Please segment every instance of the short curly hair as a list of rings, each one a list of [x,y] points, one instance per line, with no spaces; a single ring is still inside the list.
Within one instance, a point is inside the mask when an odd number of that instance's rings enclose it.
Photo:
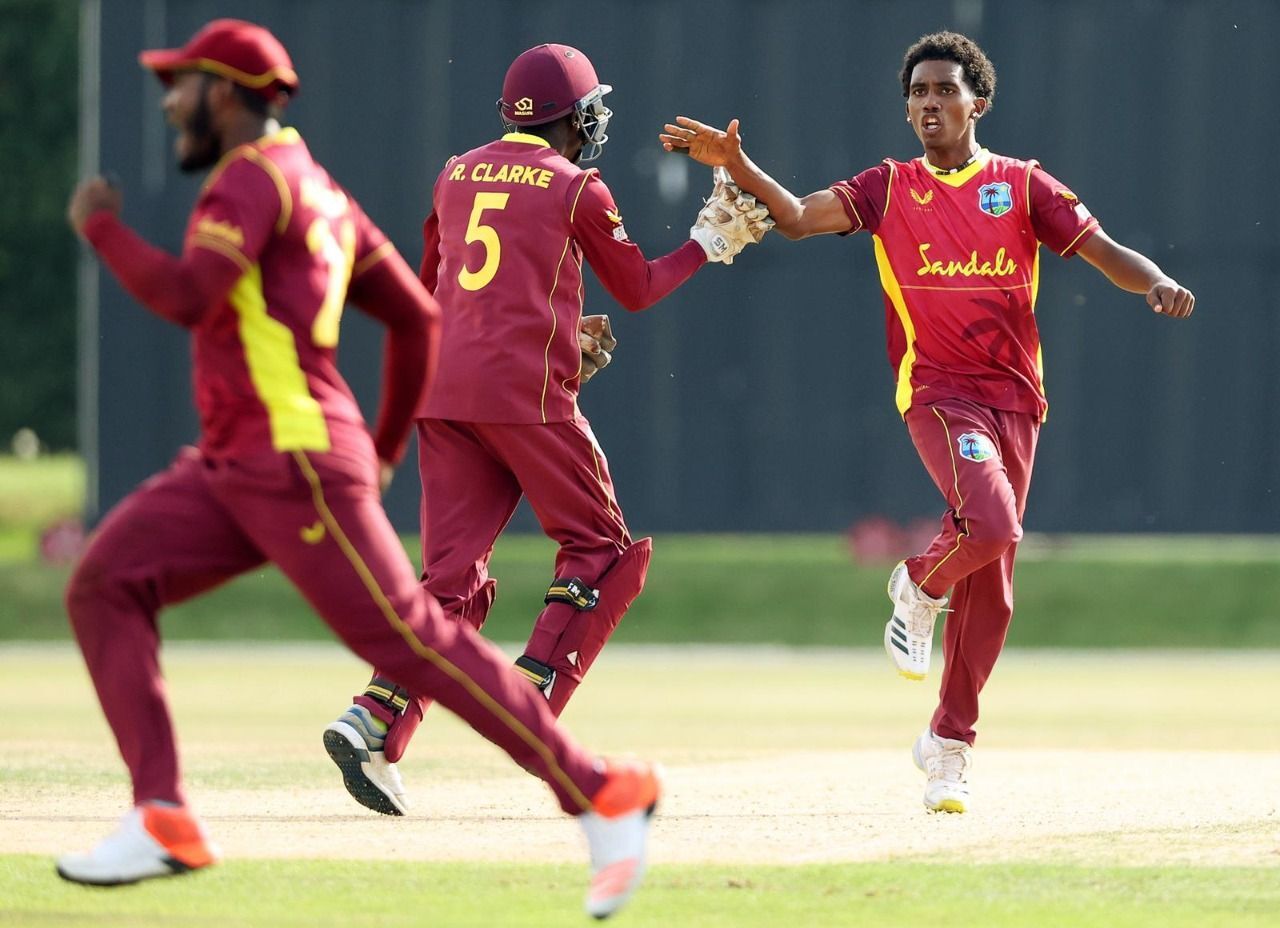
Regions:
[[[951,61],[961,66],[964,78],[976,96],[987,99],[989,105],[993,100],[996,84],[995,68],[984,52],[974,41],[963,35],[947,31],[943,31],[923,36],[906,51],[900,76],[904,97],[909,95],[909,86],[914,67],[922,61],[932,60]]]

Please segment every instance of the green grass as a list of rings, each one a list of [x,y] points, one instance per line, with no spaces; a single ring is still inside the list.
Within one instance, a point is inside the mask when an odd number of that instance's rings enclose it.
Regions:
[[[26,460],[0,454],[0,563],[31,560],[36,554],[40,532],[50,524],[60,519],[77,516],[83,509],[85,475],[83,461],[75,455],[55,455]]]
[[[1273,871],[1245,868],[1108,868],[1041,865],[979,866],[908,863],[872,863],[797,867],[655,866],[640,893],[620,918],[618,924],[667,928],[751,928],[755,926],[892,926],[937,924],[989,928],[1060,928],[1145,926],[1246,928],[1280,925],[1280,882]],[[0,857],[0,923],[12,928],[59,926],[263,926],[432,926],[506,928],[591,924],[581,912],[582,867],[556,866],[277,860],[233,861],[214,870],[178,880],[105,890],[80,888],[52,880],[49,859],[30,856]]]
[[[655,868],[618,924],[670,928],[947,925],[955,928],[1280,926],[1275,796],[1268,792],[1280,743],[1274,710],[1280,697],[1278,654],[1009,654],[986,691],[974,783],[979,805],[966,817],[925,815],[906,747],[933,705],[934,689],[900,681],[876,652],[637,648],[606,652],[565,719],[582,741],[609,752],[632,750],[667,764],[668,795],[654,828]],[[0,735],[0,926],[388,926],[553,926],[590,924],[579,909],[586,873],[572,823],[558,818],[541,788],[448,714],[435,710],[403,764],[415,812],[402,820],[373,816],[351,806],[317,736],[364,678],[365,668],[338,647],[229,645],[169,647],[164,664],[192,799],[228,852],[225,864],[190,877],[104,891],[57,881],[51,858],[106,833],[127,797],[122,769],[76,652],[65,645],[0,646],[0,702],[8,711]],[[1050,757],[1093,782],[1109,782],[1110,770],[1146,771],[1106,790],[1076,793],[1068,810],[1041,805],[1038,797],[1067,774]],[[1183,773],[1226,768],[1254,771],[1230,780]],[[502,849],[499,862],[475,850],[459,854],[453,843]],[[733,785],[747,768],[760,776],[752,792]],[[1220,794],[1241,802],[1208,814],[1204,807]],[[813,860],[808,864],[728,863],[741,860]],[[831,776],[804,779],[812,766]]]
[[[1026,647],[1280,647],[1280,543],[1277,539],[1107,538],[1033,539],[1018,567],[1016,615],[1009,642]],[[658,538],[646,590],[620,627],[616,640],[635,642],[760,642],[799,645],[875,646],[880,639],[886,605],[884,583],[890,565],[855,565],[839,535],[729,536],[671,535]],[[242,639],[300,640],[329,638],[328,631],[272,567],[241,578],[214,593],[168,611],[164,620],[166,636],[173,639]],[[524,640],[549,581],[554,546],[543,537],[514,535],[500,540],[492,566],[500,591],[486,634],[497,640]],[[0,561],[0,640],[48,640],[68,637],[60,599],[67,574],[65,567]]]
[[[1280,647],[1280,536],[1246,537],[1166,536],[1032,536],[1021,547],[1017,579],[1017,609],[1010,642],[1029,647]],[[890,564],[856,565],[843,538],[836,535],[667,535],[658,538],[646,590],[616,634],[619,642],[761,642],[794,645],[875,646],[880,638],[885,610],[884,583]],[[69,637],[60,601],[68,570],[34,560],[40,530],[56,519],[78,511],[83,499],[83,464],[75,456],[52,456],[28,462],[0,455],[0,640],[55,640]],[[240,639],[301,640],[328,639],[328,631],[272,567],[241,578],[210,595],[169,611],[163,619],[167,638],[217,640]],[[500,540],[491,569],[499,581],[499,595],[486,632],[496,640],[524,640],[551,576],[555,546],[543,537],[515,535]],[[416,564],[417,539],[405,539]]]

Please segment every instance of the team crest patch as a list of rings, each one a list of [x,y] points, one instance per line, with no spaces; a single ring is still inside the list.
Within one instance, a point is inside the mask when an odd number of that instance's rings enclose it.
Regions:
[[[1012,209],[1013,204],[1010,184],[1006,182],[999,182],[980,186],[978,193],[980,210],[994,217],[999,217]]]
[[[992,458],[996,455],[995,449],[990,439],[985,434],[974,432],[967,432],[960,435],[957,440],[960,456],[967,460],[980,463]]]
[[[613,225],[612,234],[615,239],[619,241],[627,241],[628,237],[620,213],[614,210],[606,209],[605,212],[606,217]]]

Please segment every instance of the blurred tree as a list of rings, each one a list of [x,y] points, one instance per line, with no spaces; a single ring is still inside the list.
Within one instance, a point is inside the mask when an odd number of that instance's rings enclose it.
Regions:
[[[64,219],[65,202],[76,176],[78,119],[78,2],[74,0],[0,0],[0,450],[8,451],[9,438],[24,426],[35,430],[43,442],[55,449],[74,448],[76,441],[76,242]]]

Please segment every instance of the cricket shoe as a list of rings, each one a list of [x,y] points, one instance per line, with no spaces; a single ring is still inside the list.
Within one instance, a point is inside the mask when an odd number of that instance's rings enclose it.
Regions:
[[[971,747],[964,741],[939,737],[927,728],[916,740],[911,753],[916,767],[927,775],[927,783],[923,801],[927,809],[936,812],[964,813],[967,809],[969,794],[967,772],[972,763]]]
[[[184,807],[145,801],[125,814],[118,828],[87,853],[64,855],[56,861],[57,872],[63,879],[77,883],[102,886],[126,885],[150,878],[180,875],[215,864],[220,856],[218,848],[209,841],[200,822],[190,810]]]
[[[615,913],[625,904],[641,883],[646,869],[646,851],[649,823],[661,791],[659,772],[654,766],[639,762],[625,763],[607,762],[605,783],[592,799],[592,810],[581,814],[579,818],[588,841],[591,869],[591,882],[585,902],[586,913],[598,919],[604,919]]]
[[[399,816],[407,813],[408,805],[402,780],[395,764],[387,761],[382,747],[384,734],[374,727],[371,713],[362,706],[353,705],[336,721],[327,726],[322,737],[325,749],[342,774],[345,787],[352,797],[363,806],[381,814]]]
[[[893,604],[892,617],[886,625],[884,639],[885,650],[901,675],[911,680],[923,680],[929,670],[935,622],[939,614],[946,611],[947,598],[934,599],[923,592],[911,579],[904,560],[896,566],[890,576],[887,588],[888,595]]]

